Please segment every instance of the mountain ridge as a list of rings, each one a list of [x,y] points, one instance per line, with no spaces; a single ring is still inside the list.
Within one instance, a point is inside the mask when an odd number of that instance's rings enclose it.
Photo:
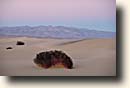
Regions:
[[[87,29],[83,28],[68,27],[64,26],[53,26],[49,25],[49,26],[24,26],[8,27],[0,27],[0,36],[19,36],[34,37],[41,37],[45,38],[43,37],[56,38],[80,38],[78,39],[82,38],[80,39],[87,38],[112,38],[116,36],[116,33],[114,32],[99,31],[95,30],[90,30],[86,28]]]

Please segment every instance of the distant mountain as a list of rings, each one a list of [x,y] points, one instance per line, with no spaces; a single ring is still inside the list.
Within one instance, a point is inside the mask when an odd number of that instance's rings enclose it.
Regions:
[[[27,26],[18,26],[14,27],[0,27],[0,36],[19,36],[34,37],[40,37],[55,38],[80,38],[78,39],[83,38],[111,38],[116,36],[116,33],[114,32],[97,31],[96,30],[80,29],[72,27],[56,26],[37,26],[33,27]]]

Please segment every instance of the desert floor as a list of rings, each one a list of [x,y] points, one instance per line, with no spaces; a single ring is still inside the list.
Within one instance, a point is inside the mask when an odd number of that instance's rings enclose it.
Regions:
[[[38,38],[18,37],[9,37],[11,38],[5,37],[1,37],[0,40],[0,75],[13,76],[116,76],[116,39],[86,39],[82,40],[68,39],[58,39],[42,38]],[[44,51],[51,50],[55,50],[55,49],[64,51],[64,52],[72,58],[74,65],[74,69],[57,68],[53,68],[45,69],[38,67],[33,63],[33,59],[35,58],[37,53]],[[16,45],[17,40],[18,41],[22,41],[25,42],[25,45],[21,46]],[[12,47],[14,49],[7,50],[6,48],[8,47]]]

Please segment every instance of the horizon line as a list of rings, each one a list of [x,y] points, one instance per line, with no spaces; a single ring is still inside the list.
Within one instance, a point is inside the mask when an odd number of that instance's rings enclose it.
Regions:
[[[108,30],[100,30],[96,29],[98,30],[91,28],[93,29],[89,28],[85,27],[87,28],[84,27],[79,27],[69,26],[57,25],[20,25],[12,26],[14,25],[10,26],[12,25],[8,26],[10,25],[6,26],[0,26],[0,28],[5,27],[24,27],[25,26],[30,27],[34,27],[43,26],[50,27],[48,26],[53,27],[61,27],[74,28],[79,29],[92,30],[98,31],[111,32],[116,32],[116,30],[114,31],[109,30],[111,31]]]

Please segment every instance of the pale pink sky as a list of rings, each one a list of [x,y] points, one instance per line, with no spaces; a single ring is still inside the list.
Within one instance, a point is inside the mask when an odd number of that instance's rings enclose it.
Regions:
[[[32,21],[39,22],[46,22],[69,21],[79,21],[84,20],[82,21],[90,20],[88,21],[103,20],[111,20],[115,19],[116,12],[115,14],[116,8],[116,0],[0,0],[0,19],[5,25],[6,21],[9,25],[9,22],[15,23],[16,22],[34,22]]]

